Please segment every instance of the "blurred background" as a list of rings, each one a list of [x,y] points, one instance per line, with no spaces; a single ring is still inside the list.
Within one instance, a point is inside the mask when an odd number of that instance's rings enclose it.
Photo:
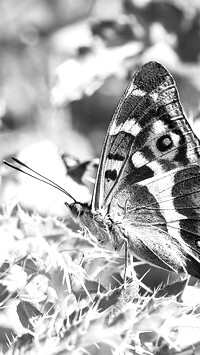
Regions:
[[[104,0],[0,0],[1,22],[0,27],[0,161],[14,155],[63,186],[66,190],[83,201],[89,200],[92,192],[76,181],[82,177],[75,175],[80,174],[80,169],[70,176],[70,168],[77,167],[80,162],[99,156],[105,134],[113,112],[131,76],[139,66],[150,60],[160,61],[171,71],[175,78],[185,110],[198,136],[199,112],[200,68],[199,64],[200,50],[200,4],[198,0],[114,0]],[[1,166],[1,204],[15,204],[17,200],[28,209],[35,209],[42,214],[65,215],[67,210],[63,207],[64,196],[46,186],[3,166]],[[81,167],[81,175],[88,164]],[[62,159],[63,152],[66,159]]]

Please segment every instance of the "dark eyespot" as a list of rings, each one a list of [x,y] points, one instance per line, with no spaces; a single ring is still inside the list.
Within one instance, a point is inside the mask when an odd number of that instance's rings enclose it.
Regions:
[[[196,239],[195,242],[197,248],[200,249],[200,238],[198,239]]]
[[[117,177],[117,172],[114,168],[114,170],[107,170],[105,173],[105,178],[109,180],[115,181]]]
[[[173,143],[172,139],[170,135],[164,135],[158,139],[156,144],[157,148],[159,151],[164,152],[172,148],[173,144]]]

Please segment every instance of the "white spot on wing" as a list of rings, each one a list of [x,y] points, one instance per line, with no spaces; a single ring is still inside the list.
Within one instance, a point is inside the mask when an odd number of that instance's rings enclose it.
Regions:
[[[135,89],[132,93],[132,95],[137,96],[138,96],[142,97],[146,95],[146,92],[140,89]]]
[[[180,220],[185,219],[185,216],[177,212],[174,205],[172,194],[172,189],[174,185],[174,174],[165,173],[162,179],[157,180],[158,177],[156,176],[152,178],[150,184],[144,181],[143,184],[147,186],[149,191],[156,199],[160,207],[160,211],[165,219],[167,224],[168,233],[178,241],[179,241],[183,248],[187,248],[181,236],[180,229]]]
[[[126,92],[125,93],[125,98],[127,98],[131,93],[133,96],[137,96],[142,97],[146,95],[146,92],[138,88],[137,87],[137,86],[132,83],[131,82]]]
[[[153,128],[152,126],[155,135],[159,135],[165,133],[166,131],[166,127],[162,121],[161,120],[157,120],[159,121],[155,121],[153,124]]]
[[[118,133],[123,131],[123,132],[131,134],[134,136],[135,136],[141,131],[141,127],[140,126],[134,119],[129,119],[131,120],[126,120],[123,124],[119,125],[116,125],[116,121],[114,121],[110,129],[109,135],[117,135]]]
[[[153,100],[155,102],[156,102],[159,96],[159,95],[156,91],[155,93],[151,93],[150,96]]]
[[[147,164],[147,165],[150,169],[154,171],[155,175],[161,174],[165,172],[165,171],[160,163],[156,162],[157,161],[153,161]]]
[[[171,131],[171,135],[170,133],[174,146],[177,147],[178,147],[180,139],[180,136],[172,132]]]
[[[113,135],[117,135],[118,133],[122,131],[126,133],[133,134],[131,135],[136,136],[141,130],[141,128],[138,122],[135,121],[134,118],[130,119],[129,120],[127,116],[127,120],[124,123],[117,125],[117,120],[114,120],[110,129],[110,130],[109,134]],[[125,99],[130,95],[140,97],[142,97],[146,95],[146,93],[145,91],[140,89],[135,85],[131,82],[126,92],[125,93]]]
[[[155,160],[150,162],[149,161],[141,152],[136,152],[132,155],[132,159],[131,157],[133,163],[136,168],[139,168],[145,165],[149,167],[155,174],[156,175],[164,173],[165,171],[161,164]]]
[[[126,98],[130,95],[132,91],[136,89],[136,86],[131,82],[127,89],[127,91],[125,93],[125,98]]]
[[[148,163],[148,161],[144,156],[143,154],[139,152],[135,152],[132,156],[132,162],[136,168],[138,168]]]

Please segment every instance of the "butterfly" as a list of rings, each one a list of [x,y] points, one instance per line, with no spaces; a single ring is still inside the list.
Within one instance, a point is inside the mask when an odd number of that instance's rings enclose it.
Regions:
[[[186,272],[200,279],[200,142],[193,132],[184,114],[173,77],[162,64],[151,61],[142,66],[133,76],[115,111],[107,132],[103,146],[93,194],[91,204],[77,202],[69,193],[64,192],[74,201],[66,205],[75,219],[104,246],[120,252],[124,247],[126,252],[159,267],[177,272]],[[27,166],[16,159],[14,160],[27,167]]]

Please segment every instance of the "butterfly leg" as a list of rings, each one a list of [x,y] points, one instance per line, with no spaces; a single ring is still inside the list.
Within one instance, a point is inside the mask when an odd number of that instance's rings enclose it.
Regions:
[[[128,262],[128,240],[126,237],[125,242],[125,258],[124,273],[124,287],[126,290],[126,281]]]
[[[123,232],[123,230],[120,226],[120,224],[115,223],[111,223],[111,224],[109,227],[109,233],[115,250],[118,251],[124,246],[124,288],[126,288],[126,284],[128,261],[128,252],[129,240]]]

